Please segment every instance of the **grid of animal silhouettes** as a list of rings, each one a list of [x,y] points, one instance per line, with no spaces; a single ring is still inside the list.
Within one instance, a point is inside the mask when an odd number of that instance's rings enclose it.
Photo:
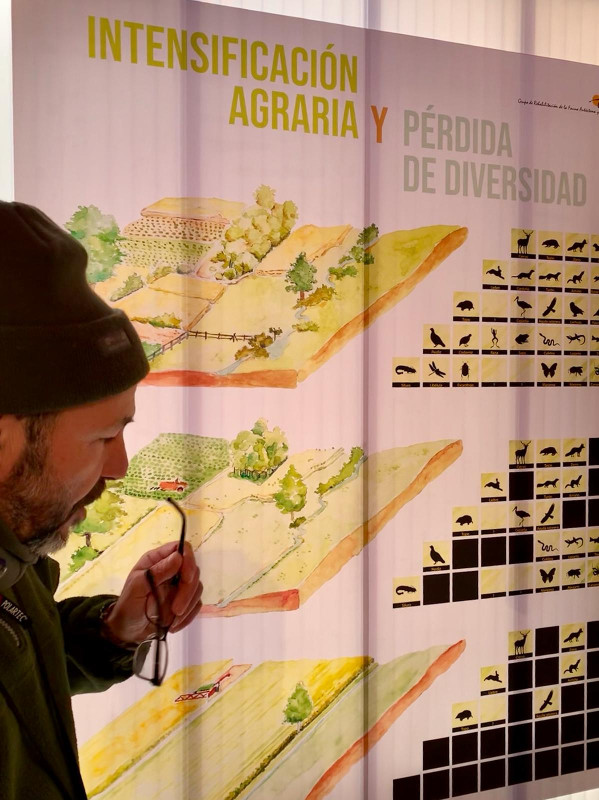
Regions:
[[[497,387],[572,386],[599,385],[599,235],[560,234],[545,232],[529,241],[528,252],[518,252],[517,243],[526,233],[516,228],[512,233],[512,261],[483,260],[481,292],[454,292],[452,323],[426,323],[423,327],[423,343],[422,356],[394,358],[392,385],[397,388]]]
[[[599,438],[573,438],[559,440],[522,440],[510,442],[507,470],[482,474],[480,484],[482,497],[477,505],[452,507],[452,539],[427,541],[423,546],[422,573],[393,579],[393,608],[399,608],[567,590],[599,586]]]
[[[447,736],[424,741],[422,748],[422,770],[419,774],[397,778],[393,783],[393,800],[441,800],[568,774],[599,767],[599,620],[567,626],[553,626],[517,632],[511,637],[507,664],[481,668],[481,697],[452,707],[451,730]],[[495,704],[496,711],[488,714],[482,706],[490,693],[483,689],[485,676],[501,678],[500,682],[490,683],[504,700]],[[530,646],[523,645],[521,654],[515,653],[525,634]]]

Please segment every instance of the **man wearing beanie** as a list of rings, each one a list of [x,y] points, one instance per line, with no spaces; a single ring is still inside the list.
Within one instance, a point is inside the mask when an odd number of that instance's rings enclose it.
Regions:
[[[122,478],[128,465],[123,439],[124,426],[133,419],[135,386],[147,374],[148,364],[140,341],[127,316],[104,303],[85,282],[87,255],[82,245],[32,205],[0,202],[0,565],[0,796],[4,800],[84,800],[86,795],[79,769],[70,695],[101,690],[130,677],[136,646],[157,632],[145,611],[157,587],[174,587],[165,596],[174,632],[190,623],[201,607],[199,573],[189,544],[180,556],[175,541],[145,554],[129,574],[120,596],[76,597],[56,603],[53,596],[59,581],[59,565],[48,555],[66,543],[70,528],[85,517],[84,507],[102,494],[106,480]]]

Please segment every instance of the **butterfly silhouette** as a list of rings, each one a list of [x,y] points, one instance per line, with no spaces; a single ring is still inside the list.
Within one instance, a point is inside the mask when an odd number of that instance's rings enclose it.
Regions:
[[[556,570],[555,566],[548,571],[546,571],[540,568],[540,572],[542,579],[543,583],[552,583]]]
[[[545,378],[554,377],[557,367],[557,362],[555,362],[550,366],[541,361],[541,365],[543,372]]]

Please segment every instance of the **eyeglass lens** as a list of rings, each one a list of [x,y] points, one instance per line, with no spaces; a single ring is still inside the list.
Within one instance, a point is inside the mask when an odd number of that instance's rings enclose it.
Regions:
[[[143,641],[136,649],[133,660],[133,672],[139,677],[160,685],[166,673],[168,658],[168,651],[166,640],[156,636]]]

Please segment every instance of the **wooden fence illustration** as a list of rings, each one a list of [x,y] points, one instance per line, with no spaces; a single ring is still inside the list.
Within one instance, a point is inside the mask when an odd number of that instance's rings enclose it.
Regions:
[[[210,339],[224,340],[236,342],[239,341],[250,341],[254,336],[250,334],[236,334],[238,333],[228,334],[219,332],[215,333],[201,331],[185,330],[178,336],[166,343],[147,355],[148,361],[151,361],[160,355],[170,350],[176,345],[183,342],[190,337],[201,338],[205,340]]]

